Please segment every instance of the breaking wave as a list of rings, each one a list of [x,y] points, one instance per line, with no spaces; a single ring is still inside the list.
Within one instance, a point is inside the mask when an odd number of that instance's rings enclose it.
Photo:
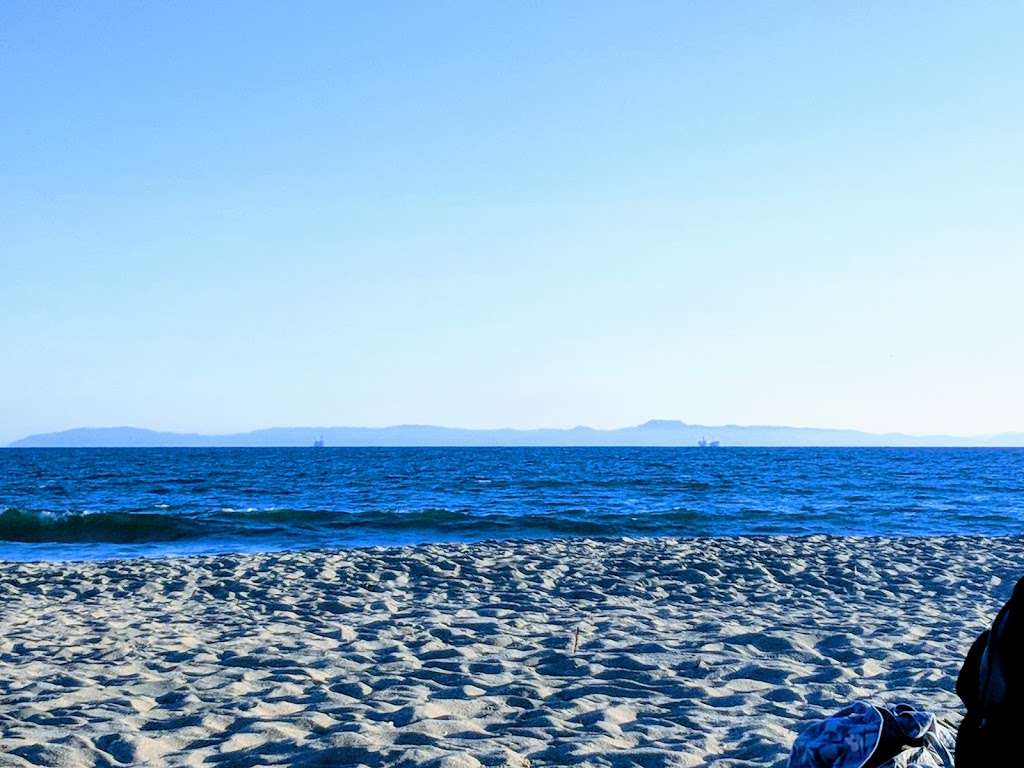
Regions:
[[[102,511],[62,512],[8,508],[0,512],[0,541],[31,543],[94,543],[139,544],[210,538],[297,537],[330,540],[340,537],[357,537],[363,532],[419,533],[427,540],[434,534],[472,538],[487,536],[611,536],[627,534],[675,533],[685,535],[698,516],[695,512],[679,511],[655,513],[645,519],[623,518],[618,515],[590,515],[582,511],[575,517],[564,514],[521,514],[481,513],[444,509],[429,509],[409,511],[381,510],[346,512],[283,509],[247,510],[224,509],[215,514],[191,514],[179,512]]]

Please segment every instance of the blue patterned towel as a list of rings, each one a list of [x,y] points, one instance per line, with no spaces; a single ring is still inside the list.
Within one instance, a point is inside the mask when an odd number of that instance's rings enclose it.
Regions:
[[[830,717],[813,723],[802,732],[793,745],[788,768],[954,768],[955,732],[929,713],[907,704],[900,704],[888,709],[874,706],[865,702],[856,702]]]

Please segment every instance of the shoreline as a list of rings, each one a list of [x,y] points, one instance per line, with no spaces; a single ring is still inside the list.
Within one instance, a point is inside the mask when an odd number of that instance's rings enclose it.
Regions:
[[[36,564],[68,565],[109,564],[143,561],[185,560],[194,561],[232,557],[240,558],[287,555],[311,555],[328,556],[354,552],[414,553],[422,549],[511,545],[542,545],[546,543],[566,544],[581,542],[600,544],[663,542],[678,543],[701,541],[749,541],[753,543],[772,541],[807,541],[815,543],[827,540],[864,542],[913,541],[939,541],[946,542],[1019,540],[1024,547],[1024,534],[1015,533],[887,534],[835,534],[829,533],[765,534],[726,533],[715,535],[669,535],[547,536],[528,537],[436,540],[404,543],[360,544],[327,546],[238,549],[228,548],[206,552],[186,553],[156,551],[150,554],[143,552],[126,552],[123,556],[69,557],[10,558],[0,555],[0,567]],[[14,547],[84,546],[63,542],[8,542],[1,543]],[[96,546],[112,546],[106,542],[96,542]]]
[[[518,766],[568,763],[595,766],[785,766],[790,745],[803,724],[861,698],[880,703],[911,701],[955,722],[961,713],[953,686],[966,650],[1010,592],[1023,567],[1020,536],[869,537],[808,536],[504,540],[268,553],[146,557],[126,560],[4,562],[0,582],[6,610],[0,616],[0,766],[63,765],[359,765]]]

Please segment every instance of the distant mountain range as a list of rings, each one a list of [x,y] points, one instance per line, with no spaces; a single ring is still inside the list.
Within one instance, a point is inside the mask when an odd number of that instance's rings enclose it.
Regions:
[[[326,446],[372,447],[433,446],[696,446],[699,440],[719,441],[722,446],[805,447],[861,447],[880,446],[903,447],[1024,447],[1024,433],[1005,433],[987,436],[917,436],[894,433],[878,434],[847,430],[769,426],[704,426],[669,420],[652,420],[640,425],[616,429],[602,430],[582,426],[570,429],[492,430],[406,425],[379,428],[357,427],[281,427],[234,434],[216,435],[164,432],[128,427],[86,428],[29,436],[10,444],[11,448],[134,447],[309,447],[321,438]]]

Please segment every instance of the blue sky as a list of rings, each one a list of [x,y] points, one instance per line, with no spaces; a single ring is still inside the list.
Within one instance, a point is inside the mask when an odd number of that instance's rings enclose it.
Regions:
[[[1024,284],[1024,88],[1019,45],[1024,9],[1019,3],[352,3],[84,4],[9,2],[0,7],[0,172],[0,300],[4,317],[0,342],[0,442],[38,431],[113,424],[214,432],[282,425],[620,426],[658,417],[705,423],[791,424],[916,432],[980,433],[1024,429],[1021,292]]]

